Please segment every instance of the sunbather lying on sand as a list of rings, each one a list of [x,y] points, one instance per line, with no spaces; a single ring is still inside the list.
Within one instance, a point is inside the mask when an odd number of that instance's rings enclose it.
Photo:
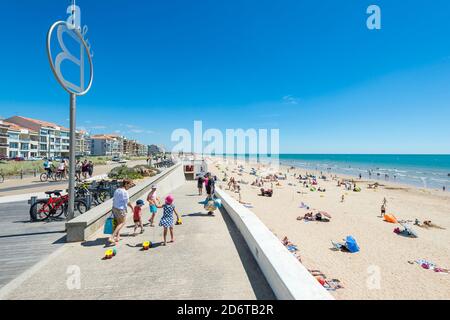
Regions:
[[[334,291],[338,289],[344,288],[338,279],[334,279],[328,280],[325,274],[324,274],[318,270],[308,270],[317,280],[324,288],[330,291]]]
[[[319,213],[313,214],[311,211],[310,213],[306,213],[303,217],[300,216],[296,219],[300,221],[302,220],[309,221],[315,221],[328,222],[330,221],[328,217],[323,217],[325,216],[321,213]]]
[[[432,220],[424,221],[422,225],[418,219],[417,218],[414,224],[419,227],[424,228],[435,228],[443,230],[446,230],[446,228],[444,228],[435,224],[434,224],[430,221]]]

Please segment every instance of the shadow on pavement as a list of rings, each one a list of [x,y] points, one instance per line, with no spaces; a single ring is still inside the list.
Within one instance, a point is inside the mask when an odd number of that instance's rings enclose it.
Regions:
[[[206,214],[208,213],[197,212],[196,213],[186,214],[185,215],[181,215],[181,217],[202,217],[213,218],[214,216]]]
[[[223,207],[219,210],[224,220],[231,237],[236,248],[240,258],[255,294],[258,300],[274,300],[275,296],[266,279],[249,249],[243,237],[230,217]]]
[[[109,238],[107,237],[103,237],[105,238],[98,238],[94,240],[89,240],[81,243],[82,246],[85,247],[101,246],[108,247],[109,244],[108,241]]]

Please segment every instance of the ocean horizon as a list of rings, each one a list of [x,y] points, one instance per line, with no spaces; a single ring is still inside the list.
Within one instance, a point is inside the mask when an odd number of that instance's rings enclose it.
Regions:
[[[388,182],[393,182],[425,188],[441,189],[445,186],[447,190],[450,186],[450,154],[280,154],[278,157],[281,165],[286,165],[300,168],[308,170],[315,170],[330,173],[339,173],[357,177],[361,174],[362,178],[370,179]],[[266,162],[277,157],[244,154],[223,154],[224,157],[245,160],[258,161],[262,163]]]

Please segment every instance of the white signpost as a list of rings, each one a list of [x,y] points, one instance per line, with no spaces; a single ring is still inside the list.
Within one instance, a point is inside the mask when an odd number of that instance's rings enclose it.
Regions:
[[[51,68],[58,82],[70,95],[70,128],[69,173],[69,195],[68,220],[74,219],[75,187],[75,163],[76,159],[75,155],[76,137],[76,97],[85,95],[91,88],[93,81],[93,66],[91,49],[89,43],[85,38],[88,29],[86,25],[81,30],[81,16],[79,7],[77,7],[74,0],[67,10],[71,15],[67,21],[59,21],[53,24],[50,29],[47,36],[47,53]],[[69,79],[62,69],[63,65],[76,70],[76,79]],[[57,44],[59,44],[59,51],[52,52],[52,39],[56,31]],[[67,38],[75,44],[76,49],[71,52],[65,42]],[[85,78],[85,70],[86,56],[89,64],[89,77],[87,82]],[[54,58],[53,53],[57,53]]]

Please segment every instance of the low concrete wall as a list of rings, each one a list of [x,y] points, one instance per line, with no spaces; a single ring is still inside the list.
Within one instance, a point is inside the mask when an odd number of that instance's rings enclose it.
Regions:
[[[216,189],[216,195],[222,200],[224,208],[230,216],[240,231],[259,266],[266,278],[278,300],[332,300],[333,298],[318,282],[308,271],[283,245],[252,211],[246,208],[221,189]]]
[[[111,213],[113,200],[112,199],[98,206],[66,223],[67,235],[67,242],[80,242],[86,240],[101,228],[102,229],[107,218]],[[158,175],[147,179],[138,185],[131,189],[129,191],[131,201],[135,201],[142,197],[145,197],[153,184],[158,185],[158,192],[161,196],[169,193],[181,186],[185,183],[183,168],[181,163],[179,163],[174,166],[165,170]]]

